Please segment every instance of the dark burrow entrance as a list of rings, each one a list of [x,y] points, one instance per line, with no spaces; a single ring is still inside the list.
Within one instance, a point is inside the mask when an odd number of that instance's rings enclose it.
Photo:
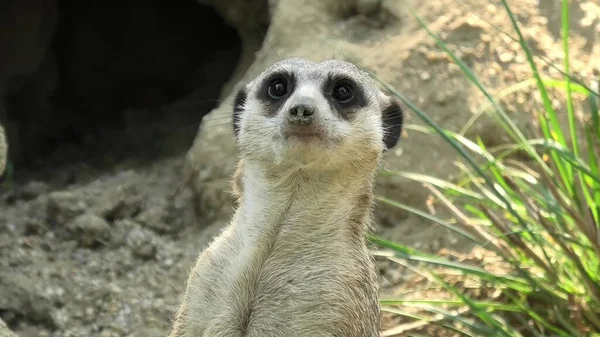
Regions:
[[[233,73],[241,53],[241,41],[235,30],[231,27],[210,7],[200,5],[194,0],[134,0],[122,2],[64,0],[59,3],[58,19],[50,47],[42,64],[26,81],[19,91],[6,96],[7,113],[3,121],[10,137],[11,145],[10,162],[18,169],[34,170],[91,161],[118,162],[126,158],[148,159],[155,160],[163,154],[181,154],[190,147],[202,117],[217,105],[221,89]]]

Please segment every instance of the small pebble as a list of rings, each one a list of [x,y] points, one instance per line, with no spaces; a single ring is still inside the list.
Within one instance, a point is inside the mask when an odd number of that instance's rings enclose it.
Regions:
[[[85,212],[87,205],[84,201],[82,201],[80,195],[67,191],[57,191],[59,192],[54,192],[49,195],[46,207],[47,216],[50,221],[57,225],[62,225],[79,215]]]
[[[70,231],[75,234],[79,244],[85,247],[93,247],[107,240],[110,234],[110,226],[107,221],[100,217],[90,213],[86,213],[79,216],[72,220],[67,226]]]
[[[499,59],[502,63],[507,63],[511,62],[514,58],[514,54],[511,52],[503,52],[498,55]]]
[[[151,259],[155,258],[157,249],[156,246],[156,241],[154,238],[154,233],[149,230],[142,228],[136,227],[131,230],[128,234],[126,240],[127,244],[131,249],[132,253],[136,256],[143,259]]]
[[[440,91],[436,91],[433,96],[433,101],[438,104],[442,104],[446,102],[448,97],[445,92]]]
[[[168,205],[166,201],[163,202],[148,208],[141,213],[136,217],[136,220],[145,227],[149,228],[156,231],[160,233],[164,233],[171,232],[176,228],[166,221],[168,213]]]
[[[21,191],[22,197],[26,199],[32,199],[37,197],[40,195],[47,193],[50,189],[50,188],[46,183],[37,181],[32,181],[24,185]]]

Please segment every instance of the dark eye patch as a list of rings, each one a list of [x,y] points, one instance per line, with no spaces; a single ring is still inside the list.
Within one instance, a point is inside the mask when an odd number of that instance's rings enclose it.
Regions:
[[[332,110],[342,118],[347,120],[350,119],[355,112],[362,107],[366,106],[367,102],[362,89],[354,80],[346,76],[330,74],[324,84],[323,90]]]
[[[285,71],[281,71],[272,74],[265,78],[258,88],[257,95],[257,99],[261,101],[265,109],[265,114],[268,116],[272,116],[276,114],[293,92],[296,84],[296,79],[294,75]],[[284,86],[285,90],[281,91]]]

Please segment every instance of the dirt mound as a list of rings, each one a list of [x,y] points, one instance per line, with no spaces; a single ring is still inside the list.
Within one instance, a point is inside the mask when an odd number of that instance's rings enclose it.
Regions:
[[[486,101],[419,25],[407,8],[411,7],[471,66],[493,93],[531,77],[527,62],[517,43],[509,21],[500,3],[481,0],[389,1],[311,1],[281,0],[269,1],[270,21],[245,7],[243,0],[229,7],[215,1],[216,10],[237,31],[242,41],[236,68],[227,70],[231,77],[212,90],[211,100],[223,102],[205,118],[192,146],[195,129],[190,132],[164,124],[160,138],[152,132],[123,151],[126,160],[110,158],[122,145],[109,134],[90,142],[58,147],[52,162],[40,155],[35,166],[16,170],[17,176],[3,178],[0,192],[0,317],[20,336],[165,336],[178,304],[190,266],[200,251],[228,220],[233,208],[227,185],[236,160],[232,139],[230,106],[232,89],[278,58],[296,56],[317,60],[334,57],[356,61],[372,69],[444,126],[459,132]],[[560,36],[560,6],[553,1],[510,1],[544,75],[557,77],[562,59]],[[397,150],[386,155],[387,168],[447,177],[453,175],[454,152],[437,139],[408,129]],[[458,239],[423,220],[381,204],[377,211],[377,231],[383,236],[429,250],[465,247]],[[585,80],[594,67],[599,67],[600,6],[593,1],[572,1],[571,65],[576,76]],[[377,188],[380,194],[422,209],[428,196],[419,184],[397,177],[380,177]],[[518,123],[529,128],[532,112],[539,104],[539,98],[527,89],[506,96],[503,104]],[[469,136],[480,135],[488,146],[503,142],[500,130],[485,117],[466,132]],[[407,279],[403,271],[381,261],[383,293]],[[160,111],[167,116],[196,107],[207,97],[190,95]],[[32,54],[18,75],[30,73],[44,59]],[[147,151],[143,161],[138,154],[151,145],[164,145],[162,153],[171,151],[172,157],[159,157],[159,152]],[[131,114],[143,119],[148,110],[132,109]],[[112,138],[100,152],[94,142]],[[408,124],[422,124],[407,110]],[[4,95],[0,103],[0,120],[5,114]],[[156,118],[151,120],[159,130],[164,120]],[[218,64],[218,54],[205,67]],[[191,188],[182,188],[187,177]],[[95,149],[93,157],[81,156]],[[565,111],[557,100],[555,108]],[[181,153],[191,148],[186,158]]]

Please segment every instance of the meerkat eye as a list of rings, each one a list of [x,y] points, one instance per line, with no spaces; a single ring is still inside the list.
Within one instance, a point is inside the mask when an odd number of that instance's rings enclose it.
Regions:
[[[346,103],[350,101],[354,96],[352,89],[349,85],[345,84],[337,84],[334,88],[332,93],[332,97],[341,103]]]
[[[268,89],[268,94],[274,99],[279,99],[286,95],[287,93],[287,83],[282,79],[275,79],[270,85]]]

